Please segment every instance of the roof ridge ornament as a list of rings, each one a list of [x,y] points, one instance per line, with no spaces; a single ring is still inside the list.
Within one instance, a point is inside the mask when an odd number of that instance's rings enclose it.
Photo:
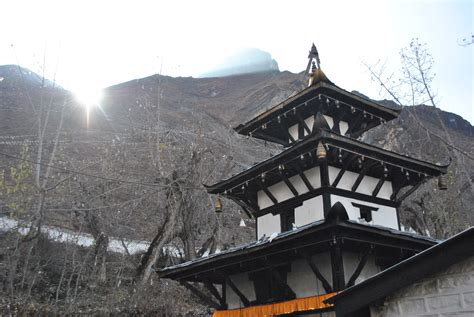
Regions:
[[[314,73],[315,70],[320,68],[320,63],[319,54],[316,47],[314,43],[313,43],[310,51],[309,52],[308,59],[309,59],[307,67],[305,73],[309,74]],[[311,65],[313,66],[310,73],[310,69]]]
[[[318,51],[314,43],[313,43],[310,51],[309,52],[308,59],[308,64],[305,73],[310,74],[309,79],[308,86],[311,86],[320,82],[325,82],[331,84],[333,84],[327,77],[324,73],[321,68],[321,64]]]

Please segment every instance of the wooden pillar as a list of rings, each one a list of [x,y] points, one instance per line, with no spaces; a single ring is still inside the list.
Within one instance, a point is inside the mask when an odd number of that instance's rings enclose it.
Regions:
[[[333,238],[330,255],[331,254],[332,275],[333,283],[332,282],[333,287],[333,291],[342,291],[345,287],[345,281],[344,270],[342,250],[341,242],[334,237]]]
[[[320,160],[320,167],[321,183],[321,187],[323,188],[327,188],[330,186],[329,173],[327,159],[325,158]],[[322,195],[323,203],[323,209],[325,219],[328,213],[331,208],[331,196],[329,192],[325,191],[324,191]]]

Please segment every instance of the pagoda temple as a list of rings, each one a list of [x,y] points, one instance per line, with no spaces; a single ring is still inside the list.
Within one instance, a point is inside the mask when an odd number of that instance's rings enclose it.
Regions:
[[[285,315],[334,316],[334,305],[323,302],[346,288],[363,281],[389,267],[436,244],[437,240],[401,230],[397,209],[402,201],[428,179],[439,176],[440,189],[446,189],[442,175],[446,173],[448,166],[441,166],[383,149],[357,140],[364,132],[397,117],[400,112],[338,87],[322,71],[317,50],[313,43],[308,64],[309,82],[308,87],[235,129],[237,133],[284,145],[282,152],[214,185],[206,186],[208,192],[234,201],[252,218],[256,219],[256,241],[191,261],[158,270],[160,277],[175,279],[214,308],[214,316],[276,316]],[[203,284],[207,292],[195,286],[196,282]]]

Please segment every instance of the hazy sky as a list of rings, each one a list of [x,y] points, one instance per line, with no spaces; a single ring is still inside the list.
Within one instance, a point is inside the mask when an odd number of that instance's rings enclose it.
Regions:
[[[463,47],[458,43],[473,33],[474,0],[454,1],[315,1],[256,1],[156,1],[6,1],[1,3],[2,15],[0,22],[0,64],[18,64],[40,73],[45,64],[45,74],[67,88],[78,93],[88,93],[113,84],[158,73],[174,76],[196,76],[212,68],[238,48],[253,47],[269,52],[277,61],[281,70],[300,72],[306,67],[308,51],[313,41],[317,45],[325,72],[334,83],[348,90],[357,90],[373,98],[378,98],[378,87],[372,82],[361,62],[374,63],[380,59],[388,62],[387,66],[395,68],[399,65],[398,52],[415,37],[426,43],[435,60],[436,79],[434,85],[443,109],[457,113],[474,123],[474,70],[473,53],[474,45]]]

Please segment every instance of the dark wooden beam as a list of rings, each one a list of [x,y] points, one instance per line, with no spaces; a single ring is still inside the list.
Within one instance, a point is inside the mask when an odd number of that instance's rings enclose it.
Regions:
[[[287,292],[291,298],[296,298],[296,294],[295,293],[287,283],[281,276],[277,270],[272,266],[270,266],[270,271],[271,273],[280,284],[284,286]]]
[[[338,174],[333,182],[331,186],[333,187],[337,187],[338,184],[342,178],[345,172],[350,166],[358,157],[357,155],[353,154],[348,153],[350,152],[345,152],[342,159],[344,163]],[[352,157],[348,157],[351,156],[352,155]]]
[[[253,135],[253,137],[259,138],[267,141],[276,143],[281,144],[286,147],[286,146],[290,145],[289,144],[288,140],[284,140],[262,132],[254,132]]]
[[[354,130],[360,125],[364,118],[362,114],[358,114],[360,115],[356,118],[357,119],[351,122],[353,122],[349,127],[347,133],[346,131],[346,135],[351,135],[349,136],[353,137]]]
[[[397,179],[393,179],[392,183],[393,191],[392,195],[390,197],[391,200],[396,201],[397,201],[397,196],[400,190],[406,186],[407,182],[407,181],[403,176],[399,176],[395,178]]]
[[[356,180],[353,185],[352,189],[350,189],[354,192],[356,191],[362,180],[365,176],[368,170],[370,170],[374,165],[379,164],[377,161],[372,161],[366,160],[365,164],[364,162],[363,165],[363,166]]]
[[[341,133],[340,130],[340,122],[341,120],[337,117],[333,117],[333,126],[332,131],[339,134]]]
[[[251,214],[247,209],[246,207],[241,206],[242,209],[245,213],[249,219],[252,219],[252,215]]]
[[[362,257],[356,268],[350,278],[346,285],[346,288],[353,286],[356,280],[359,276],[365,265],[368,259],[369,253],[370,255],[371,250],[369,247],[364,253],[362,256]]]
[[[304,129],[308,134],[309,135],[311,134],[311,130],[310,129],[306,123],[301,117],[298,113],[296,113],[296,117],[299,123]]]
[[[385,181],[385,175],[382,175],[372,193],[372,196],[375,197],[377,196]]]
[[[424,183],[426,182],[428,178],[426,177],[419,182],[408,190],[400,197],[395,200],[400,203],[415,191]]]
[[[247,307],[250,306],[250,303],[246,296],[242,293],[232,281],[229,276],[224,276],[226,283],[236,294],[242,302],[246,308]]]
[[[289,131],[289,127],[281,125],[282,124],[278,124],[279,128],[283,131],[284,135],[285,135],[289,138],[291,142],[295,142],[295,140]]]
[[[239,199],[245,203],[246,205],[251,207],[252,208],[251,211],[258,211],[259,209],[258,203],[257,203],[256,199],[253,199],[250,195],[246,195],[244,194],[240,196],[239,195]]]
[[[325,158],[321,160],[320,161],[320,171],[321,183],[321,187],[329,187],[330,183],[328,166],[327,159]],[[324,192],[322,196],[323,200],[323,209],[324,217],[326,217],[331,207],[331,196],[328,192]]]
[[[380,124],[379,119],[375,119],[375,118],[371,120],[364,129],[361,129],[355,133],[354,132],[351,136],[354,138],[358,138],[361,134],[362,135],[364,131],[370,130],[370,129],[375,127],[379,125]]]
[[[287,187],[288,187],[295,197],[299,196],[299,194],[295,187],[293,185],[289,180],[284,171],[280,171],[280,175],[282,179],[285,183]]]
[[[359,173],[359,174],[351,189],[352,192],[355,192],[360,184],[362,180],[365,176],[370,165],[370,164],[371,163],[366,161]]]
[[[220,305],[214,301],[195,287],[187,282],[181,280],[180,283],[182,285],[191,291],[192,295],[193,294],[201,300],[205,302],[210,306],[216,309],[220,309]]]
[[[300,176],[303,181],[305,185],[308,189],[309,191],[313,191],[314,189],[312,185],[309,181],[308,179],[302,170],[302,169],[298,162],[294,162],[294,167],[298,174]]]
[[[342,196],[359,200],[366,201],[372,203],[378,204],[391,207],[397,207],[401,204],[395,201],[377,197],[373,197],[373,196],[348,190],[337,188],[329,187],[327,190],[332,194]]]
[[[258,185],[270,199],[273,203],[274,205],[278,204],[278,200],[275,197],[268,189],[264,183],[258,179],[257,178],[256,182]]]
[[[242,208],[244,208],[248,210],[250,210],[254,213],[258,213],[259,211],[258,205],[257,208],[248,204],[248,203],[237,197],[227,195],[227,196],[224,197],[231,199],[233,201]]]
[[[218,301],[220,303],[220,307],[222,307],[226,306],[225,300],[224,298],[219,292],[216,288],[208,279],[204,279],[204,284],[206,287],[211,293]]]
[[[316,265],[309,256],[305,255],[303,255],[305,258],[312,271],[318,280],[322,283],[323,287],[327,293],[331,293],[333,291],[331,286],[329,283],[321,273]]]
[[[334,237],[333,243],[330,251],[331,259],[333,284],[333,291],[341,291],[345,286],[345,282],[344,267],[343,262],[342,247],[339,241]]]
[[[301,194],[297,197],[291,198],[282,202],[277,205],[270,206],[262,209],[253,215],[259,217],[269,213],[271,213],[275,215],[280,213],[284,210],[290,208],[295,208],[302,205],[304,201],[317,196],[327,193],[335,195],[342,196],[359,200],[366,201],[372,203],[386,206],[391,207],[398,207],[400,203],[392,200],[376,197],[369,195],[348,190],[337,188],[331,186],[329,187],[323,187],[317,188],[311,191]]]

